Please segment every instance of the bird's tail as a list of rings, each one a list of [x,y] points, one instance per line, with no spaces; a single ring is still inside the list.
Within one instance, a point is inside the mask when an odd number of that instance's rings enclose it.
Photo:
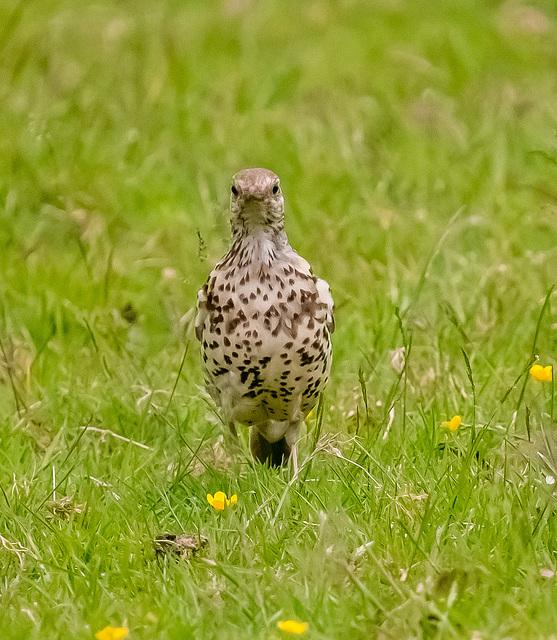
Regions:
[[[270,442],[254,427],[251,428],[250,446],[253,457],[263,464],[267,464],[272,467],[280,467],[288,462],[291,452],[291,447],[284,436],[275,442]]]

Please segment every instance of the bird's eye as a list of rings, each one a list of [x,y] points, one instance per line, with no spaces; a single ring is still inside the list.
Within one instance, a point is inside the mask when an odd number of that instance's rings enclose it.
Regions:
[[[279,192],[279,188],[278,184],[275,184],[272,189],[272,193],[275,195]]]
[[[238,191],[234,184],[233,186],[232,184],[231,191],[234,196],[238,196]]]

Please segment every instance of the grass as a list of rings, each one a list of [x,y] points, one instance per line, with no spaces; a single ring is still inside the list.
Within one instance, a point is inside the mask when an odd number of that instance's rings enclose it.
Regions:
[[[556,365],[557,155],[557,10],[550,0],[525,5],[476,0],[279,3],[230,0],[203,2],[5,2],[0,7],[0,619],[4,639],[89,638],[108,624],[129,627],[131,639],[282,638],[276,621],[291,618],[309,623],[308,639],[557,638],[557,501],[552,477],[557,477],[554,382],[536,382],[527,374],[531,362]],[[251,465],[243,432],[244,455],[232,455],[220,436],[225,431],[202,392],[198,349],[190,330],[197,290],[226,248],[228,187],[231,174],[247,166],[265,166],[280,174],[287,204],[286,224],[291,242],[331,284],[337,307],[333,375],[326,395],[302,434],[300,477]],[[155,554],[154,538],[181,533],[207,537],[207,547],[184,561]],[[208,505],[205,495],[220,489],[239,495],[238,504],[219,514]],[[441,425],[458,413],[463,425],[453,433]]]

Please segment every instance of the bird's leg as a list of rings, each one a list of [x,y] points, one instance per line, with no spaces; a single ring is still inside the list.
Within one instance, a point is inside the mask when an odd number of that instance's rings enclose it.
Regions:
[[[241,454],[242,448],[235,425],[235,422],[229,419],[228,424],[228,431],[225,435],[225,441],[230,449],[237,452]]]
[[[285,435],[286,441],[291,449],[291,456],[293,467],[294,477],[296,477],[298,473],[297,446],[299,431],[301,423],[301,419],[295,419],[290,422],[288,429]]]
[[[228,425],[230,433],[231,433],[234,439],[237,439],[238,437],[237,431],[235,426],[235,422],[233,421],[229,421]]]
[[[292,445],[291,453],[293,468],[294,477],[297,477],[298,473],[297,449],[297,442]]]

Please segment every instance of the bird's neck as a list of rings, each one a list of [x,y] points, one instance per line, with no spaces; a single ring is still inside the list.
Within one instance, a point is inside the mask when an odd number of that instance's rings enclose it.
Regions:
[[[283,228],[262,227],[252,230],[249,234],[237,229],[233,231],[232,244],[225,260],[229,265],[233,263],[241,267],[250,266],[269,266],[283,251],[288,246],[288,242],[286,234]]]

